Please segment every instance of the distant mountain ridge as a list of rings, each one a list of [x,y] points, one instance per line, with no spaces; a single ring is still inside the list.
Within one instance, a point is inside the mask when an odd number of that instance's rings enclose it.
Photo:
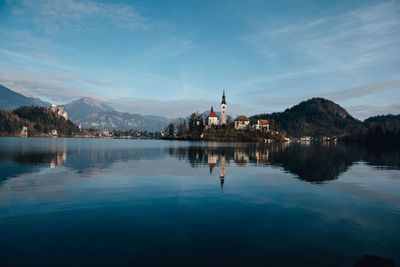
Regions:
[[[145,116],[138,114],[132,114],[124,112],[120,112],[109,106],[102,101],[86,97],[71,102],[65,106],[71,120],[83,128],[89,128],[109,130],[128,130],[133,129],[142,131],[146,130],[151,131],[160,131],[164,129],[168,123],[168,119],[163,117],[155,116]]]
[[[87,97],[85,97],[71,102],[66,105],[65,106],[69,116],[72,118],[80,118],[85,117],[95,112],[116,112],[116,110],[109,106],[98,100]]]
[[[22,106],[30,106],[49,107],[51,103],[45,102],[37,98],[29,97],[19,93],[13,91],[6,87],[2,85],[0,85],[0,108],[6,110],[11,111],[18,108]]]
[[[291,137],[310,136],[318,137],[319,136],[341,136],[365,130],[365,126],[364,123],[354,118],[343,108],[337,104],[329,100],[322,98],[313,98],[306,101],[304,101],[284,111],[270,114],[261,114],[250,117],[253,122],[259,119],[273,119],[281,130],[285,131],[287,135]]]
[[[121,130],[128,130],[132,129],[142,131],[146,130],[151,131],[162,131],[171,120],[161,116],[149,116],[137,114],[132,114],[124,112],[119,112],[110,106],[99,100],[87,97],[85,97],[71,102],[65,105],[68,115],[72,122],[85,128],[92,128],[106,130],[112,130],[116,129]],[[29,106],[50,107],[50,103],[41,100],[37,98],[28,97],[11,90],[4,86],[0,85],[0,109],[4,109],[10,111],[20,108],[22,106]]]

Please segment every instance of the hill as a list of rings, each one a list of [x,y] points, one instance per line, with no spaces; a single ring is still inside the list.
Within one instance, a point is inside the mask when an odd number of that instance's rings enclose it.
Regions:
[[[250,117],[250,119],[254,122],[258,119],[273,119],[277,124],[279,129],[285,131],[286,135],[291,137],[310,136],[316,137],[325,136],[343,136],[365,130],[364,124],[360,121],[354,118],[343,108],[337,104],[329,100],[321,98],[313,98],[306,101],[304,101],[282,112],[267,114],[261,114]]]
[[[34,128],[32,123],[27,120],[22,119],[17,115],[11,112],[7,111],[3,109],[0,109],[0,136],[10,136],[18,135],[20,134],[23,127],[24,126],[28,127],[28,131],[30,132],[34,131]]]
[[[390,124],[396,129],[400,129],[400,114],[398,115],[389,114],[387,115],[380,115],[371,117],[363,121],[369,126],[372,126],[378,124]]]
[[[18,135],[21,131],[23,126],[28,127],[28,133],[33,136],[38,135],[48,135],[53,130],[57,130],[58,134],[64,136],[71,136],[75,132],[79,132],[79,128],[69,120],[65,120],[64,117],[58,115],[47,108],[30,106],[23,106],[12,112],[4,110],[0,110],[0,135]]]
[[[22,106],[33,106],[48,107],[51,105],[50,104],[41,100],[37,98],[28,97],[13,91],[6,87],[2,85],[0,85],[0,109],[4,109],[10,111],[11,111],[18,108]]]

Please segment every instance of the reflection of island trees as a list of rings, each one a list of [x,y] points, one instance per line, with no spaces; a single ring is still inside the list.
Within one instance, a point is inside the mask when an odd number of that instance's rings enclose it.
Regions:
[[[342,173],[346,172],[349,167],[355,162],[360,161],[365,161],[371,165],[390,168],[400,169],[400,159],[398,151],[378,150],[362,148],[354,146],[348,146],[331,143],[310,143],[306,145],[298,144],[274,144],[270,145],[252,144],[238,144],[217,145],[181,147],[169,149],[169,154],[188,161],[192,167],[198,167],[202,165],[208,164],[211,173],[215,166],[220,165],[220,170],[225,168],[221,168],[221,157],[224,156],[224,163],[234,162],[238,166],[244,166],[249,163],[281,166],[285,170],[297,175],[299,179],[311,182],[322,182],[335,179]]]
[[[352,150],[350,147],[332,145],[323,146],[318,144],[316,145],[311,145],[307,146],[299,145],[293,145],[289,146],[285,149],[270,154],[270,163],[280,165],[286,170],[297,175],[301,180],[305,180],[311,182],[321,182],[336,179],[339,175],[347,170],[355,161],[359,161],[361,158],[361,154],[357,153],[359,151]]]
[[[400,169],[400,149],[396,147],[369,146],[362,148],[366,150],[365,155],[365,160],[367,164],[373,166],[377,166],[381,168],[396,169]]]
[[[126,162],[144,159],[151,160],[159,160],[169,156],[186,161],[193,167],[209,167],[211,174],[214,168],[219,168],[219,176],[225,179],[226,173],[229,177],[229,167],[231,163],[239,167],[246,166],[250,164],[279,166],[296,175],[299,179],[311,182],[321,182],[335,179],[349,168],[354,162],[363,161],[372,166],[396,169],[400,169],[400,157],[399,150],[386,148],[327,144],[320,143],[304,145],[298,144],[269,144],[229,143],[190,143],[186,146],[156,147],[136,147],[90,146],[77,147],[57,143],[44,146],[39,149],[26,150],[22,147],[18,150],[0,151],[0,181],[38,170],[42,167],[65,167],[87,175],[92,175],[103,169],[108,168],[116,162]]]

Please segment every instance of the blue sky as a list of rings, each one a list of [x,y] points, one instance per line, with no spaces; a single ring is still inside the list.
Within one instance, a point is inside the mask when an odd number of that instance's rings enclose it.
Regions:
[[[325,97],[342,105],[355,117],[362,119],[375,114],[400,113],[400,1],[153,1],[3,0],[0,4],[0,83],[14,90],[60,104],[86,96],[103,100],[121,111],[170,117],[183,116],[197,110],[202,111],[219,105],[223,87],[227,91],[228,112],[231,116],[280,111],[310,97]]]

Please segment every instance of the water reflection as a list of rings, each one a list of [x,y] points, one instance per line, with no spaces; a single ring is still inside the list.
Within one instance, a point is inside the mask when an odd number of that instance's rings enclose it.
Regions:
[[[226,177],[226,163],[234,162],[236,166],[243,167],[249,164],[258,165],[276,166],[281,167],[286,171],[295,174],[299,179],[310,182],[317,183],[336,179],[340,175],[345,172],[356,162],[364,161],[369,165],[381,168],[396,169],[400,169],[399,151],[395,149],[391,150],[380,151],[379,148],[351,146],[347,145],[332,143],[310,143],[306,144],[278,144],[270,145],[248,144],[228,144],[217,146],[214,143],[207,146],[169,148],[170,155],[174,155],[179,159],[187,159],[190,163],[192,167],[198,167],[205,163],[209,165],[211,173],[220,160],[220,177]]]
[[[262,145],[258,144],[115,140],[8,138],[0,138],[0,226],[3,230],[0,240],[4,265],[53,265],[60,260],[69,266],[89,255],[91,264],[124,265],[157,265],[178,260],[177,265],[209,264],[211,258],[216,265],[350,266],[366,253],[399,261],[398,227],[400,202],[398,195],[399,185],[398,172],[386,169],[399,169],[399,151],[370,147],[347,146],[339,144],[322,144]],[[326,183],[320,187],[309,183]]]
[[[115,143],[102,140],[62,140],[56,141],[45,139],[41,140],[31,139],[32,143],[26,142],[22,144],[16,142],[11,146],[6,144],[2,138],[2,149],[0,153],[0,160],[1,180],[36,171],[43,167],[56,168],[64,167],[89,176],[109,167],[119,161],[158,160],[166,158],[172,158],[185,161],[193,168],[200,168],[208,166],[211,175],[215,168],[219,168],[219,174],[221,189],[224,184],[230,164],[238,167],[255,166],[269,166],[282,168],[286,171],[294,174],[298,179],[314,183],[319,183],[335,179],[356,162],[362,161],[369,165],[379,168],[400,169],[399,149],[383,150],[379,148],[350,146],[339,144],[322,143],[314,144],[274,144],[270,145],[235,143],[188,143],[153,141],[152,146],[143,146],[136,142]],[[146,170],[150,173],[155,170]]]
[[[14,155],[13,154],[12,160],[24,165],[47,165],[51,168],[58,168],[62,167],[65,163],[67,159],[67,154],[66,150],[62,151],[53,151],[31,152],[19,152]]]

